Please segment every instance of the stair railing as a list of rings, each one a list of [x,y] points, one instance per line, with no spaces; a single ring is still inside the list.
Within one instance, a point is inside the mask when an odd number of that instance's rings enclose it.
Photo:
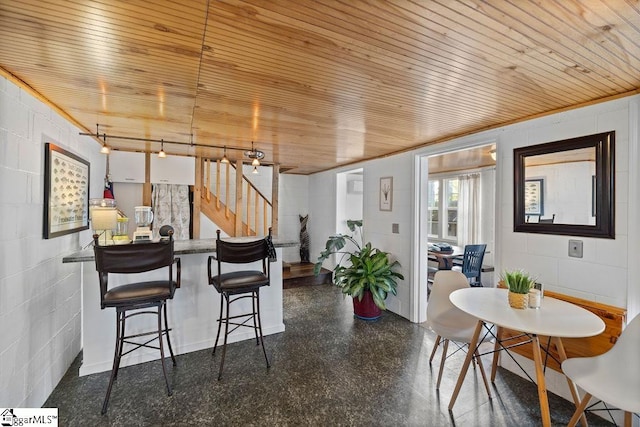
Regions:
[[[209,204],[213,204],[218,212],[224,210],[224,216],[229,222],[226,227],[222,224],[218,224],[230,235],[257,235],[260,228],[262,228],[262,234],[267,236],[268,230],[272,223],[271,214],[273,208],[272,203],[251,181],[246,178],[242,172],[242,168],[238,169],[236,165],[229,163],[224,169],[220,160],[204,159],[203,175],[205,175],[202,180],[203,186],[201,193],[202,198]],[[215,188],[212,194],[211,174],[211,161],[215,161]],[[230,171],[233,167],[237,179],[232,180]],[[241,173],[241,180],[236,174]],[[231,188],[234,182],[238,183]],[[238,167],[243,163],[239,162]],[[231,204],[235,201],[234,206]]]

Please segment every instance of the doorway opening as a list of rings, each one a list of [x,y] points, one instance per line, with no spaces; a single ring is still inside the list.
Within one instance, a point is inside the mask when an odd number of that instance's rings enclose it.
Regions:
[[[417,203],[416,222],[417,234],[414,279],[415,286],[413,294],[415,301],[414,307],[417,321],[422,322],[426,320],[426,309],[429,287],[435,272],[444,264],[429,249],[438,250],[449,245],[460,253],[464,252],[464,246],[471,244],[487,244],[483,262],[486,266],[483,270],[481,279],[485,286],[493,286],[494,279],[492,270],[495,238],[495,198],[496,176],[495,143],[484,141],[458,149],[423,154],[417,157],[416,191]],[[448,268],[455,268],[462,263],[461,258],[455,258],[446,264]]]
[[[337,174],[336,179],[336,233],[342,233],[347,234],[349,231],[346,224],[347,220],[358,220],[363,219],[363,205],[364,197],[363,190],[364,186],[363,179],[363,169],[359,168],[343,172]]]

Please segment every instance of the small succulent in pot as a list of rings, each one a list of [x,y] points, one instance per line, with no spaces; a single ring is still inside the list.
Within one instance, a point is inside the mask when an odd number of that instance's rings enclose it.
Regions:
[[[535,283],[535,279],[528,273],[522,270],[506,271],[506,270],[500,276],[501,280],[503,280],[509,291],[520,294],[528,294],[529,290],[533,287]]]

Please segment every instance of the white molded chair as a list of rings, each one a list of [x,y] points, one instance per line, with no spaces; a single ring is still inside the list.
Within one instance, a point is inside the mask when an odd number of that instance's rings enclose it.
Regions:
[[[586,393],[576,410],[568,425],[575,426],[592,397],[612,405],[626,412],[624,426],[632,427],[632,413],[640,413],[640,315],[637,315],[627,326],[623,331],[614,346],[606,353],[592,357],[578,357],[565,360],[562,364],[563,373]]]
[[[427,307],[427,325],[438,335],[429,360],[431,364],[438,347],[442,342],[443,347],[436,389],[440,386],[444,365],[447,355],[448,345],[450,341],[455,343],[468,345],[472,339],[478,320],[474,317],[460,310],[451,303],[449,295],[456,290],[470,287],[467,277],[460,272],[451,270],[440,270],[435,275],[430,297]],[[491,398],[491,393],[481,359],[476,351],[473,359],[478,363],[489,398]]]

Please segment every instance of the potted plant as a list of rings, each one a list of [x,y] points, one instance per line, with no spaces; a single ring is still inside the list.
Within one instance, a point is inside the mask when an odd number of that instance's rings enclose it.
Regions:
[[[509,290],[508,297],[509,305],[514,308],[523,309],[527,307],[528,303],[528,298],[529,292],[535,283],[535,279],[526,272],[521,270],[515,270],[513,271],[504,271],[501,275],[501,279]]]
[[[396,270],[401,264],[396,260],[392,261],[388,253],[372,246],[370,242],[363,244],[364,240],[362,232],[362,220],[348,220],[347,225],[352,234],[350,235],[340,234],[329,237],[323,250],[317,260],[314,267],[314,274],[318,275],[325,260],[334,254],[340,255],[333,272],[333,283],[342,289],[342,294],[352,296],[354,305],[354,314],[359,318],[367,320],[374,320],[381,316],[381,311],[386,309],[385,300],[388,293],[397,294],[397,281],[405,278]],[[350,243],[352,248],[345,248]],[[356,239],[358,233],[360,238]]]

